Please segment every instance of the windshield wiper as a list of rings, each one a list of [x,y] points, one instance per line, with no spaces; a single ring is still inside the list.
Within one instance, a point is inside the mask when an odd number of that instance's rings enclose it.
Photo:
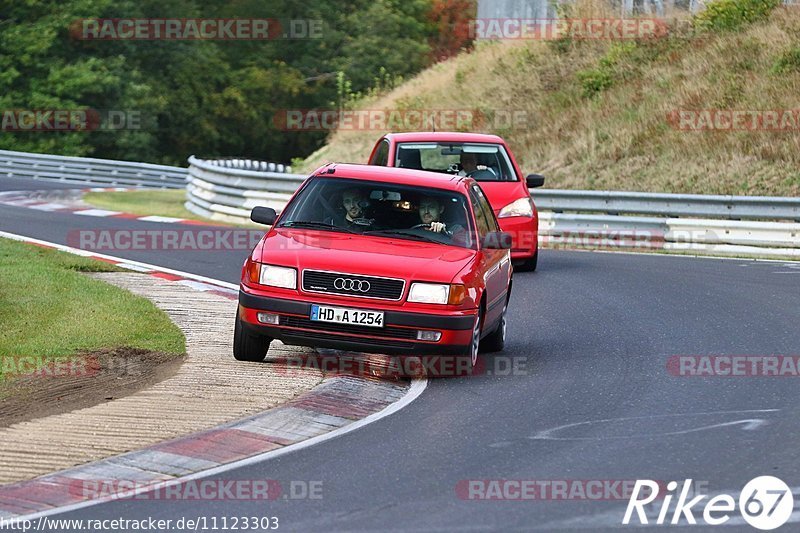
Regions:
[[[300,227],[340,231],[348,233],[358,233],[348,228],[342,227],[332,224],[323,222],[311,221],[287,221],[279,225],[279,227]]]
[[[416,240],[435,243],[440,244],[444,244],[440,241],[427,236],[416,233],[409,233],[408,230],[372,230],[364,232],[364,234],[373,235],[383,235],[390,236],[395,235],[407,237]]]

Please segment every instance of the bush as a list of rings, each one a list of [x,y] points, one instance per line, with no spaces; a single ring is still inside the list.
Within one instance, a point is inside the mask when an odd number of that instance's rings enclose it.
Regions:
[[[584,96],[590,97],[612,86],[617,76],[616,68],[618,64],[625,59],[630,57],[636,50],[636,45],[632,43],[626,43],[618,44],[614,43],[608,50],[604,56],[600,59],[598,67],[577,72],[576,74],[582,87]],[[623,72],[620,77],[625,77]]]
[[[796,47],[786,51],[776,60],[771,69],[772,74],[782,74],[793,71],[800,71],[800,47]]]
[[[607,89],[613,85],[613,73],[607,68],[597,68],[584,70],[577,73],[577,77],[581,84],[584,96],[590,97],[602,91]]]
[[[781,4],[781,0],[714,0],[707,5],[705,9],[696,15],[694,19],[694,26],[700,30],[719,31],[734,30],[746,24],[766,19],[773,10]]]

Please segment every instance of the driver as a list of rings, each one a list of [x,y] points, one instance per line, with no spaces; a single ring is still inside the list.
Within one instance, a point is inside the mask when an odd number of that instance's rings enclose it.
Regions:
[[[452,237],[453,233],[463,229],[459,224],[454,224],[452,228],[448,229],[446,224],[439,220],[444,211],[444,205],[437,198],[430,196],[423,196],[420,201],[419,206],[419,214],[422,225],[425,225],[427,230],[437,233],[442,233]]]
[[[477,179],[490,180],[496,179],[496,172],[491,168],[485,165],[479,163],[478,154],[466,152],[462,151],[460,155],[460,163],[461,169],[458,173],[459,176],[469,176]]]
[[[461,170],[458,174],[461,176],[467,176],[478,169],[478,165],[477,154],[462,151],[460,155],[460,162]]]

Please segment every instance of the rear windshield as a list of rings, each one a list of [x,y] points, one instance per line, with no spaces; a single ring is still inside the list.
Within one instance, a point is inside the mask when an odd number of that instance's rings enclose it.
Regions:
[[[399,143],[397,148],[395,166],[438,172],[470,176],[478,181],[519,181],[512,168],[507,153],[502,145],[485,143]]]

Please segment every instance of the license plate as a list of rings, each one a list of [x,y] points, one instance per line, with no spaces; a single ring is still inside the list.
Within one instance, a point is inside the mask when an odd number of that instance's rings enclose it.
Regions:
[[[374,327],[381,328],[383,325],[384,313],[376,311],[368,311],[312,304],[311,309],[310,320],[315,321],[329,322]]]

